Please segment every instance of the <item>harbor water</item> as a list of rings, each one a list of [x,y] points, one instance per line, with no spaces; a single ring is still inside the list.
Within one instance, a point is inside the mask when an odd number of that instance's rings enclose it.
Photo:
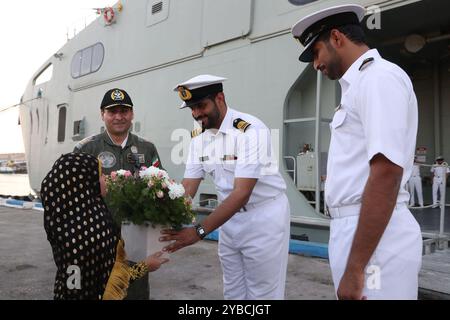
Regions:
[[[0,195],[22,196],[26,196],[30,194],[36,194],[32,190],[29,183],[28,174],[0,174]]]

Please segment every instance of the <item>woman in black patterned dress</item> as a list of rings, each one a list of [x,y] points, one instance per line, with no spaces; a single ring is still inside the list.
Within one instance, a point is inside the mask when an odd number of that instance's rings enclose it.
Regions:
[[[44,227],[51,245],[57,270],[54,289],[54,299],[80,299],[87,300],[110,299],[123,299],[126,295],[129,282],[146,274],[146,272],[155,270],[169,260],[161,258],[160,252],[154,254],[132,267],[128,266],[125,259],[124,245],[120,235],[120,229],[114,222],[101,196],[101,177],[98,160],[91,155],[83,153],[71,153],[62,156],[56,161],[51,170],[43,180],[41,188],[41,196],[44,209]]]

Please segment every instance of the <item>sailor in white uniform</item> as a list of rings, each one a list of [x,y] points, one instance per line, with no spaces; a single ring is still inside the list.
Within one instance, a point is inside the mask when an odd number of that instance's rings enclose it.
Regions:
[[[424,207],[422,188],[422,179],[420,175],[420,165],[416,162],[417,158],[415,155],[414,160],[414,162],[410,179],[409,178],[408,182],[410,197],[410,206],[414,206],[415,204],[415,191],[417,191],[417,196],[419,203],[420,207]]]
[[[343,5],[322,10],[304,18],[294,25],[292,33],[305,48],[300,57],[301,61],[314,63],[315,68],[331,79],[339,79],[342,91],[341,103],[337,108],[331,124],[331,138],[327,169],[327,178],[325,188],[325,199],[332,219],[330,225],[329,260],[338,299],[417,299],[418,287],[418,276],[421,265],[422,249],[422,239],[419,225],[407,207],[409,196],[405,186],[412,170],[418,124],[417,103],[412,84],[406,73],[396,65],[383,59],[375,48],[370,50],[364,40],[364,33],[360,25],[366,10],[358,5]]]
[[[189,107],[195,120],[201,123],[201,129],[193,132],[183,183],[187,194],[194,197],[202,180],[207,175],[212,177],[217,191],[220,204],[211,214],[193,228],[186,228],[179,232],[167,230],[161,240],[177,240],[165,248],[172,252],[203,239],[207,234],[220,227],[219,244],[218,250],[223,272],[224,292],[225,299],[284,299],[290,231],[290,207],[285,193],[286,185],[278,170],[277,160],[272,153],[270,131],[264,123],[255,117],[227,107],[222,84],[225,78],[208,75],[200,75],[178,85],[175,89],[183,101],[182,108]]]
[[[445,188],[444,181],[444,176],[450,174],[450,169],[442,156],[438,156],[435,160],[435,164],[431,167],[431,171],[433,174],[432,196],[433,200],[433,208],[439,207],[438,193],[439,189],[439,197],[441,201],[443,193]],[[445,200],[442,202],[445,203]]]

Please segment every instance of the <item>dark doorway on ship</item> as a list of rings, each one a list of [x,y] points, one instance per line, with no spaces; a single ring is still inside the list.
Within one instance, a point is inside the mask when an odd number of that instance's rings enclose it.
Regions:
[[[422,186],[423,200],[425,208],[411,207],[411,211],[419,222],[424,232],[436,233],[440,228],[441,209],[432,207],[432,177],[431,168],[436,157],[443,156],[447,162],[450,158],[450,126],[447,125],[450,121],[450,2],[445,0],[423,0],[421,1],[400,1],[393,4],[388,2],[384,8],[381,4],[378,22],[376,9],[367,15],[364,21],[366,28],[367,39],[371,47],[375,47],[384,58],[397,64],[407,72],[412,81],[418,102],[419,122],[416,150],[417,159],[420,164],[420,175],[422,179]],[[450,233],[450,210],[446,210],[445,219],[445,232]],[[446,204],[450,203],[450,191],[448,178],[446,192]]]

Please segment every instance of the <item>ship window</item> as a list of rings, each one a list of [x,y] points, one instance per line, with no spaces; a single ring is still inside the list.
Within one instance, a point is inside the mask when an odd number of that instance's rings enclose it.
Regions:
[[[287,0],[292,4],[298,6],[300,6],[311,3],[316,1],[318,0]]]
[[[71,67],[71,74],[73,78],[78,78],[95,72],[99,70],[103,62],[104,56],[104,49],[103,44],[99,43],[94,45],[83,49],[78,51],[73,57]]]
[[[59,106],[59,113],[58,130],[58,134],[57,141],[60,142],[64,142],[65,140],[66,119],[67,108],[66,105],[63,105]]]
[[[88,47],[90,48],[87,48],[82,51],[81,60],[81,75],[85,75],[90,73],[91,72],[92,54],[92,47]]]
[[[34,85],[38,85],[46,82],[50,80],[51,80],[53,73],[53,65],[51,64],[49,64],[38,74],[34,80]]]
[[[91,71],[91,72],[95,72],[99,70],[103,62],[104,54],[104,48],[102,44],[101,43],[97,43],[93,48],[92,58]]]
[[[80,77],[81,59],[81,51],[80,51],[76,53],[73,58],[71,68],[71,74],[73,78],[77,78]]]

